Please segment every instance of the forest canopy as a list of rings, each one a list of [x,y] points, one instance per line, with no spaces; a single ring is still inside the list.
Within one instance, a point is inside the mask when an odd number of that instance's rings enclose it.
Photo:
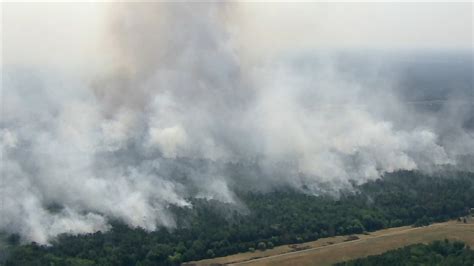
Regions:
[[[445,240],[443,241],[434,241],[428,245],[424,244],[416,244],[404,247],[399,249],[388,251],[380,255],[376,255],[336,264],[336,266],[362,266],[383,265],[387,266],[394,265],[464,265],[469,266],[474,264],[474,251],[462,242]]]
[[[415,171],[401,171],[385,175],[383,178],[354,187],[356,191],[340,193],[339,197],[324,195],[316,196],[292,190],[284,190],[267,193],[241,193],[239,196],[244,207],[221,203],[204,199],[194,199],[193,208],[182,208],[174,207],[170,209],[177,217],[177,228],[173,230],[162,228],[151,233],[139,228],[131,228],[119,222],[114,223],[110,231],[79,235],[62,234],[48,246],[31,243],[24,245],[18,245],[18,238],[13,235],[9,237],[10,245],[8,258],[4,265],[176,265],[183,262],[228,255],[234,253],[266,249],[278,245],[310,241],[324,237],[368,232],[385,228],[406,225],[421,226],[466,215],[474,204],[474,174],[462,172],[445,172],[441,174],[428,175]],[[416,246],[416,249],[425,250],[424,246]],[[448,244],[459,248],[459,244]],[[406,253],[415,248],[408,247]]]

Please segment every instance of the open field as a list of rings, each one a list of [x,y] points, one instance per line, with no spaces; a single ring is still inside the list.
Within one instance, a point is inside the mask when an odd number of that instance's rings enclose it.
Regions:
[[[189,263],[186,265],[280,265],[330,265],[334,263],[366,256],[371,255],[379,254],[389,250],[416,243],[425,243],[446,238],[456,240],[461,240],[474,247],[474,219],[470,218],[466,224],[455,221],[434,224],[424,227],[413,228],[408,226],[386,229],[374,232],[367,235],[362,234],[357,236],[359,239],[347,241],[347,236],[340,236],[321,239],[315,241],[294,245],[287,245],[276,247],[270,250],[241,253],[224,257],[210,259]]]

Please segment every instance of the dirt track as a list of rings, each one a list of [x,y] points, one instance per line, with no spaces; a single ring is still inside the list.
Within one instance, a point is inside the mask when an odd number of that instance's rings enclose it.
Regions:
[[[286,245],[277,247],[271,250],[241,253],[224,257],[193,262],[187,265],[293,265],[329,265],[341,261],[383,253],[385,251],[416,243],[425,243],[444,238],[461,240],[474,247],[474,220],[472,219],[466,224],[455,221],[435,224],[428,226],[415,228],[404,226],[406,227],[391,228],[373,232],[369,235],[357,235],[359,239],[351,241],[344,241],[347,237],[341,236],[322,239],[316,241],[295,245]]]

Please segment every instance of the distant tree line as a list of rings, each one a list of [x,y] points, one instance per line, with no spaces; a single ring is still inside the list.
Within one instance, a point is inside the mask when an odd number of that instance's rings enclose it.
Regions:
[[[54,240],[51,246],[43,246],[33,243],[22,245],[15,244],[18,240],[16,236],[11,237],[12,243],[6,265],[176,265],[186,261],[197,260],[236,253],[271,248],[277,245],[299,243],[329,236],[352,234],[405,225],[421,226],[466,215],[470,207],[474,207],[474,174],[461,172],[441,174],[429,176],[416,171],[400,171],[355,187],[357,192],[343,193],[337,198],[326,196],[315,196],[290,190],[267,193],[240,193],[239,197],[246,207],[239,207],[202,199],[194,199],[193,208],[180,208],[174,207],[170,210],[177,216],[178,227],[171,231],[163,228],[154,232],[147,232],[139,228],[132,229],[121,223],[114,222],[111,231],[80,235],[61,235]]]
[[[398,249],[389,251],[379,255],[370,256],[346,262],[335,264],[337,266],[377,266],[382,265],[386,266],[397,265],[423,265],[470,266],[474,265],[474,250],[472,250],[465,243],[456,241],[452,242],[447,240],[441,241],[435,241],[428,245],[424,244],[415,244]]]

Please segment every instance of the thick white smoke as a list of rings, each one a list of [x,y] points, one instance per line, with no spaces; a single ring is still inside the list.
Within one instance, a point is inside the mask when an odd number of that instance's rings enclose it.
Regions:
[[[160,226],[174,227],[175,219],[167,210],[169,205],[190,206],[189,198],[207,198],[229,203],[238,202],[235,189],[266,190],[288,186],[314,193],[335,192],[342,188],[349,188],[352,180],[361,183],[397,169],[413,169],[428,170],[439,165],[456,164],[458,155],[473,153],[474,138],[452,119],[450,138],[443,140],[441,134],[447,130],[435,116],[411,113],[411,109],[398,100],[396,79],[391,75],[380,73],[378,66],[361,76],[345,74],[334,57],[324,56],[311,63],[292,59],[292,54],[257,61],[243,59],[248,52],[240,49],[238,25],[233,24],[231,5],[207,4],[137,4],[114,7],[111,21],[112,31],[108,41],[116,54],[118,70],[89,80],[53,71],[3,66],[2,110],[0,134],[2,178],[1,187],[0,230],[19,233],[24,239],[44,243],[60,233],[82,233],[109,229],[109,219],[118,219],[132,226],[153,230]],[[454,117],[461,113],[451,108],[446,117]]]

